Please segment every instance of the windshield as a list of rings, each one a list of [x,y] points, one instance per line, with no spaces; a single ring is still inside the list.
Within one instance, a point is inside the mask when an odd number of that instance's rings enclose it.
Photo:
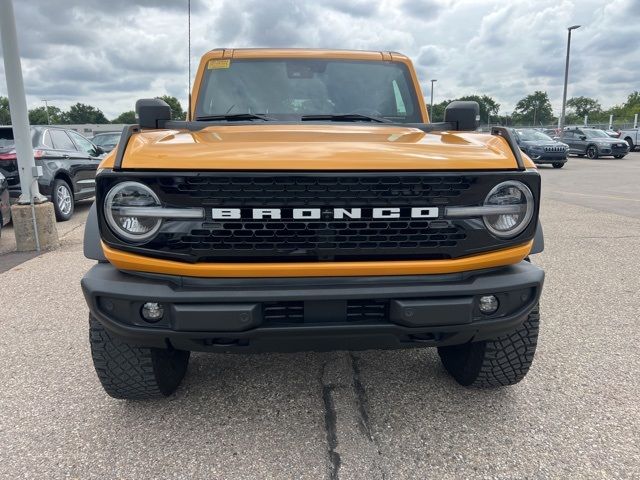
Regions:
[[[419,106],[408,69],[404,64],[395,62],[293,59],[244,60],[210,60],[205,71],[197,103],[196,118],[215,115],[262,114],[272,119],[294,121],[308,115],[333,115],[358,114],[380,117],[395,122],[422,122]]]
[[[605,131],[601,130],[591,129],[593,130],[585,130],[587,129],[583,130],[585,136],[589,138],[610,138],[608,134]]]
[[[12,128],[0,128],[0,148],[14,147],[14,137]]]
[[[523,141],[535,141],[539,140],[546,141],[553,141],[551,137],[544,133],[536,130],[526,129],[517,129],[516,132],[519,138]]]
[[[98,134],[93,139],[93,143],[99,146],[108,145],[112,145],[117,143],[120,137],[120,134]]]

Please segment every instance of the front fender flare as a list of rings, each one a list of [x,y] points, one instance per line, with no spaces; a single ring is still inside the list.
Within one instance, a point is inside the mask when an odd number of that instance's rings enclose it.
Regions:
[[[107,261],[102,248],[95,201],[90,208],[88,216],[86,221],[83,244],[83,252],[85,257],[91,259],[101,262],[107,262]]]
[[[532,248],[529,254],[534,254],[541,253],[544,249],[544,239],[542,226],[540,222],[538,222],[535,234]]]

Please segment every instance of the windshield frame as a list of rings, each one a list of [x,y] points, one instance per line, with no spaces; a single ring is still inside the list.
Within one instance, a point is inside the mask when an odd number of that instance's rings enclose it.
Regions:
[[[405,124],[428,123],[428,115],[425,102],[414,70],[409,58],[386,59],[381,56],[379,59],[354,57],[300,56],[270,56],[265,56],[230,58],[230,62],[251,62],[270,61],[275,62],[298,61],[324,61],[328,62],[392,64],[402,72],[406,85],[407,98],[402,98],[402,102],[406,105],[410,104],[414,107],[412,114],[402,118],[398,116],[383,116],[392,124]],[[210,115],[206,112],[202,112],[200,107],[204,102],[204,98],[206,94],[208,81],[212,76],[208,74],[207,63],[212,60],[227,60],[217,56],[203,56],[194,85],[191,101],[191,107],[188,117],[193,121],[206,121],[198,118]],[[279,118],[273,119],[274,123],[310,123],[301,118],[310,114],[306,112],[281,114],[269,112],[268,116],[274,115]],[[340,118],[317,120],[321,122],[341,122]],[[244,122],[222,120],[226,124],[239,124]],[[336,117],[347,115],[355,112],[336,113]],[[321,111],[316,115],[324,115]],[[363,118],[362,121],[372,122]],[[264,115],[264,112],[255,112]],[[354,119],[347,120],[352,123]],[[216,124],[221,121],[216,119]]]

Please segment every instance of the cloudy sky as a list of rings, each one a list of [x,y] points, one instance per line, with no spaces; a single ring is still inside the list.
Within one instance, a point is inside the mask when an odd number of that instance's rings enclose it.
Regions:
[[[192,70],[196,68],[200,54],[217,47],[306,47],[390,50],[408,54],[417,66],[425,97],[429,98],[429,79],[436,78],[435,101],[467,94],[489,94],[499,101],[502,113],[511,112],[518,99],[536,90],[547,90],[557,114],[561,101],[567,26],[580,23],[583,27],[573,33],[569,96],[584,95],[598,98],[605,107],[622,102],[632,90],[640,90],[640,0],[192,0]],[[186,107],[187,89],[187,0],[14,0],[28,107],[40,106],[44,97],[63,109],[76,102],[95,104],[110,118],[132,108],[137,98],[167,94],[177,96]],[[0,95],[6,95],[4,68],[0,62]]]

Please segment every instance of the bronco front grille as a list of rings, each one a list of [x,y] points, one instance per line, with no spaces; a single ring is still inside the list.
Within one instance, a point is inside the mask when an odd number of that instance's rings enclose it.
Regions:
[[[165,199],[170,202],[184,203],[186,199],[190,204],[223,207],[243,207],[250,206],[271,207],[315,207],[330,206],[334,207],[357,206],[406,206],[430,204],[435,205],[447,205],[464,195],[474,185],[474,177],[462,175],[431,175],[427,176],[378,174],[374,176],[369,175],[355,176],[266,175],[252,176],[178,176],[161,178],[158,185]]]
[[[293,262],[440,259],[451,259],[522,243],[531,238],[535,229],[535,222],[516,239],[499,240],[488,233],[481,219],[444,219],[445,206],[464,206],[481,205],[491,189],[503,180],[517,179],[528,184],[537,198],[539,190],[539,176],[534,172],[514,172],[437,173],[433,172],[335,172],[331,173],[227,172],[113,172],[99,176],[98,189],[99,203],[113,183],[124,179],[142,181],[152,188],[166,207],[203,207],[205,214],[204,220],[165,220],[159,233],[154,239],[143,245],[128,245],[115,237],[101,218],[102,239],[110,246],[146,255],[188,262]],[[403,213],[400,218],[375,219],[370,217],[335,219],[332,214],[333,208],[353,208],[398,207]],[[293,208],[320,208],[320,219],[293,220],[290,215],[283,215],[281,219],[252,219],[248,213],[254,208],[277,208],[289,213]],[[412,218],[404,213],[412,207],[439,207],[439,218]],[[214,220],[213,208],[235,208],[243,212],[240,219]]]

